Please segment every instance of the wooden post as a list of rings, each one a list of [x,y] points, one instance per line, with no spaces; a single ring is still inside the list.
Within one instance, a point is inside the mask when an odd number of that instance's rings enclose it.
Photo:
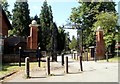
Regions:
[[[50,75],[50,57],[46,57],[46,71],[47,75]]]
[[[61,61],[63,67],[64,65],[64,53],[62,53],[62,58]]]
[[[68,71],[68,57],[66,57],[65,62],[65,72],[67,75]]]
[[[30,74],[29,73],[30,69],[29,64],[29,57],[26,57],[25,60],[25,74],[27,78],[31,77],[29,76]]]

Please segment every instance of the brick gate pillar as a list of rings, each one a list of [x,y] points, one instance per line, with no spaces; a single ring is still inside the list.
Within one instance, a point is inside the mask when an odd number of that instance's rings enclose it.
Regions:
[[[105,43],[103,37],[103,31],[100,26],[97,28],[96,35],[96,57],[97,59],[101,59],[105,58]]]
[[[30,49],[37,49],[38,45],[38,34],[37,29],[38,31],[38,26],[39,26],[35,20],[34,19],[30,25],[29,24],[30,30],[30,36],[28,36],[27,41],[27,48]]]

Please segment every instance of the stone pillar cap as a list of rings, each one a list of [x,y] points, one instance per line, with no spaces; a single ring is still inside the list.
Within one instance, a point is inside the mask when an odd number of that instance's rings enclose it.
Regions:
[[[30,27],[34,26],[38,27],[39,26],[36,21],[37,20],[33,20],[29,26]]]
[[[97,31],[103,31],[103,30],[99,25],[96,30]]]

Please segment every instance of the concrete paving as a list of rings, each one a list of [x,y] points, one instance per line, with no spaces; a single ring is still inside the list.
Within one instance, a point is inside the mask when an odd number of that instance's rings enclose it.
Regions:
[[[45,67],[44,69],[32,69],[30,73],[31,78],[30,79],[26,79],[24,76],[24,71],[21,71],[13,75],[8,78],[7,78],[3,81],[8,82],[118,82],[118,63],[101,62],[87,61],[83,61],[83,70],[85,71],[81,72],[80,69],[79,61],[73,60],[70,55],[66,55],[69,57],[69,73],[67,74],[64,73],[64,68],[65,67],[61,66],[61,56],[58,57],[58,62],[51,62],[51,66],[52,66],[51,70],[51,74],[53,74],[53,76],[48,76],[46,75],[46,71]]]

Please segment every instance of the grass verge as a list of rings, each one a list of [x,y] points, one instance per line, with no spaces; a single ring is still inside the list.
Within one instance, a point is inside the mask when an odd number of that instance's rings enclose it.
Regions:
[[[3,63],[2,70],[1,72],[0,70],[0,77],[7,75],[11,73],[16,72],[21,70],[25,70],[25,63],[21,63],[21,67],[19,67],[19,63],[5,63],[4,65]],[[30,62],[30,69],[32,69],[36,67],[38,67],[38,62]],[[41,63],[40,68],[44,68],[46,64],[45,62],[41,62],[40,65]]]
[[[116,57],[110,58],[109,57],[108,62],[117,62],[115,63],[119,62],[120,64],[120,57],[114,56]],[[105,58],[104,60],[100,60],[100,62],[106,62],[107,60]]]

